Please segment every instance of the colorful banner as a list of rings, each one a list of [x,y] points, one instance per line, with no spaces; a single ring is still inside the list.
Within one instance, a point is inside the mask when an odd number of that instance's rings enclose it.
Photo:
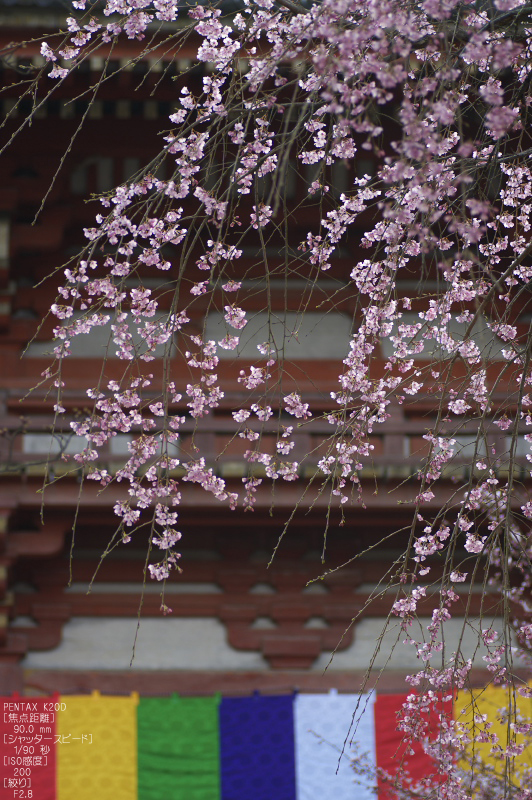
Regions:
[[[292,696],[261,696],[256,694],[251,697],[222,699],[220,709],[220,723],[222,800],[228,800],[295,800],[294,735],[293,700]]]
[[[457,693],[453,708],[455,720],[463,725],[471,737],[481,736],[485,741],[473,741],[468,748],[467,757],[461,764],[466,773],[471,771],[471,764],[478,759],[482,761],[486,772],[492,771],[494,783],[506,774],[510,781],[518,785],[529,785],[530,776],[523,776],[523,770],[532,768],[532,746],[530,734],[524,735],[515,730],[515,725],[526,725],[532,723],[532,699],[523,697],[511,688],[488,687],[471,691],[461,691]],[[523,745],[529,742],[521,754],[513,755],[513,744]],[[495,745],[489,740],[492,733],[498,737]],[[510,758],[506,757],[505,750],[510,745]]]
[[[376,764],[391,777],[391,781],[382,776],[378,777],[378,800],[391,800],[395,798],[392,788],[398,775],[405,776],[415,791],[415,796],[423,796],[423,790],[432,788],[438,779],[431,760],[424,751],[421,742],[424,737],[433,742],[437,740],[442,718],[449,718],[452,714],[452,702],[443,703],[427,712],[416,710],[412,712],[417,719],[419,734],[414,741],[405,742],[397,729],[398,718],[403,714],[403,705],[406,698],[404,694],[384,695],[380,694],[376,697],[375,708],[375,724]]]
[[[134,800],[137,796],[137,712],[138,696],[125,697],[101,696],[97,691],[88,696],[71,696],[61,697],[60,707],[57,713],[57,800]],[[33,800],[41,800],[37,795]]]
[[[406,744],[396,725],[407,695],[317,694],[228,698],[213,697],[191,698],[147,698],[92,695],[45,698],[2,697],[0,800],[29,797],[36,800],[212,800],[375,800],[374,785],[378,778],[378,800],[394,800],[393,785],[397,776],[421,796],[424,784],[432,789],[438,780],[431,759],[426,755],[420,741],[426,736],[435,741],[441,724],[453,715],[472,736],[483,731],[483,743],[472,742],[464,768],[475,758],[486,765],[484,770],[495,782],[505,774],[517,784],[528,785],[529,779],[522,771],[532,767],[532,745],[514,759],[515,746],[525,742],[524,734],[515,728],[532,722],[532,701],[498,687],[459,693],[455,699],[428,713],[412,710],[418,725],[417,742]],[[488,739],[493,732],[500,738],[497,745]],[[384,780],[382,770],[391,776]]]
[[[193,698],[181,698],[176,695],[169,698],[141,698],[138,709],[138,800],[218,800],[220,796],[220,753],[218,711],[219,697]]]
[[[297,695],[295,699],[295,732],[296,750],[297,800],[322,800],[329,797],[339,800],[374,800],[375,795],[371,788],[374,783],[367,775],[356,775],[352,765],[352,758],[356,747],[356,756],[372,770],[375,766],[375,747],[373,705],[373,697],[365,695],[339,694],[332,692],[319,695]]]

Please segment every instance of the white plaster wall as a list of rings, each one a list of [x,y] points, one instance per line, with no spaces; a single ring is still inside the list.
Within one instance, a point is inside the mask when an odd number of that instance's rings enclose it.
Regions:
[[[366,670],[370,664],[386,621],[385,618],[362,619],[355,627],[353,643],[345,650],[336,653],[329,667],[330,670]],[[406,637],[396,621],[392,620],[389,627],[383,637],[373,665],[375,669],[403,670],[408,669],[416,671],[422,668],[423,662],[417,658],[416,647],[402,643]],[[460,643],[461,651],[465,659],[471,658],[475,667],[487,667],[483,657],[487,652],[486,647],[478,645],[479,620],[470,620],[470,624],[464,627],[464,620],[456,618],[446,622],[444,628],[445,661],[456,651]],[[412,638],[420,640],[423,635],[427,641],[427,625],[431,623],[429,618],[421,620],[410,628]],[[482,629],[492,627],[500,633],[503,628],[502,620],[498,618],[484,618],[481,624]],[[330,662],[331,654],[322,654],[313,665],[313,670],[324,670]],[[433,657],[429,663],[436,667],[441,666],[441,655]]]
[[[260,654],[235,650],[228,644],[224,625],[217,620],[204,618],[194,619],[168,618],[140,620],[132,669],[142,670],[173,669],[202,670],[270,670],[267,662]],[[28,653],[22,664],[23,668],[48,669],[129,669],[138,622],[131,619],[74,618],[64,625],[62,642],[54,651]],[[331,653],[323,653],[313,665],[312,671],[321,672],[328,666],[328,670],[365,671],[370,664],[385,622],[385,618],[364,619],[356,625],[353,643],[344,651],[336,653],[331,661]],[[373,665],[375,669],[416,671],[422,667],[414,646],[402,644],[406,636],[393,620],[381,643]],[[463,620],[453,619],[445,624],[445,660],[456,650],[461,638],[461,648],[464,658],[472,658],[475,666],[485,667],[486,648],[478,645],[478,636],[470,625],[463,627]],[[487,629],[492,624],[495,630],[502,631],[502,620],[496,619],[482,621],[482,627]],[[421,632],[419,625],[412,627],[412,636],[419,639]],[[441,667],[441,657],[435,656],[430,663]],[[421,622],[425,633],[430,620],[424,618]]]
[[[294,360],[341,359],[346,356],[352,329],[352,318],[340,312],[319,312],[307,311],[303,314],[291,311],[273,311],[270,315],[266,312],[248,313],[248,322],[244,329],[239,332],[240,343],[236,351],[229,351],[219,348],[217,354],[220,359],[234,359],[236,354],[243,358],[258,360],[266,358],[257,350],[257,345],[267,341],[271,342],[278,351],[284,353],[285,358]],[[212,312],[206,317],[205,330],[205,338],[219,341],[228,333],[234,336],[235,332],[225,321],[221,312]]]
[[[201,618],[195,619],[145,619],[140,621],[132,668],[139,670],[161,669],[214,670],[268,670],[267,662],[258,654],[237,651],[227,644],[224,626],[217,620]],[[64,625],[62,642],[59,647],[52,651],[29,653],[21,664],[25,669],[125,669],[129,667],[133,653],[137,624],[136,620],[116,618],[105,619],[93,618],[74,618]]]
[[[117,346],[113,343],[111,325],[115,321],[111,312],[109,322],[101,326],[94,326],[88,334],[81,334],[71,338],[70,352],[73,358],[104,358],[113,359],[117,358]],[[31,342],[24,351],[24,358],[39,358],[51,355],[57,343],[53,340]],[[138,331],[137,327],[130,317],[128,321],[130,333],[132,337],[131,342],[137,355],[145,354],[147,347],[144,338]],[[173,355],[174,351],[174,346],[171,340],[165,344],[158,345],[152,352],[155,357],[160,358]],[[75,312],[72,317],[67,320],[65,324],[70,324],[82,316],[81,312]],[[151,322],[164,322],[163,317],[154,317]]]

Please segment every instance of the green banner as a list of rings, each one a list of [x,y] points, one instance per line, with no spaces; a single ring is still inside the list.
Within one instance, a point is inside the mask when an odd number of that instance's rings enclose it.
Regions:
[[[138,707],[138,800],[220,800],[219,728],[218,715],[219,696],[200,698],[183,698],[175,695],[171,698],[141,698]]]

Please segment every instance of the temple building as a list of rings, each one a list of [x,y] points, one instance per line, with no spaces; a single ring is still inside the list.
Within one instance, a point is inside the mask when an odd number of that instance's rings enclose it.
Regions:
[[[100,204],[86,200],[130,178],[157,154],[180,87],[201,82],[204,67],[194,65],[195,40],[176,51],[163,38],[147,58],[139,58],[139,44],[128,40],[108,54],[98,51],[43,101],[21,93],[21,83],[43,67],[38,38],[56,29],[64,13],[60,2],[0,0],[0,110],[5,118],[0,143],[10,143],[0,159],[0,591],[0,693],[138,693],[145,695],[315,691],[358,691],[379,679],[381,691],[404,691],[404,677],[419,667],[414,648],[405,645],[399,625],[392,623],[382,641],[379,637],[396,594],[385,589],[407,541],[419,467],[427,446],[423,436],[436,420],[436,402],[429,396],[390,408],[390,419],[374,432],[372,462],[362,471],[364,505],[354,502],[341,508],[320,483],[316,465],[329,444],[330,428],[326,421],[297,429],[295,451],[301,462],[299,479],[293,482],[261,483],[254,511],[231,510],[193,484],[181,484],[182,573],[169,578],[161,601],[161,586],[145,574],[149,535],[141,534],[102,557],[115,531],[114,501],[127,497],[122,483],[101,492],[60,458],[82,447],[69,433],[69,422],[87,406],[87,388],[97,385],[106,348],[106,330],[79,338],[64,365],[66,419],[54,428],[53,401],[38,381],[51,360],[54,319],[49,313],[64,266],[84,245],[83,229],[92,226]],[[279,250],[274,239],[267,244],[274,277],[266,288],[260,250],[246,243],[239,270],[253,291],[254,310],[238,363],[222,358],[219,370],[225,395],[221,406],[204,418],[186,421],[178,450],[180,459],[192,458],[199,442],[210,466],[235,489],[242,489],[244,442],[231,439],[231,412],[240,405],[236,375],[253,357],[267,318],[264,311],[267,289],[277,327],[299,331],[287,344],[285,387],[297,387],[314,412],[327,412],[348,347],[357,301],[349,287],[349,273],[362,252],[347,242],[335,256],[330,272],[318,277],[311,296],[303,272],[282,278]],[[317,209],[305,205],[311,174],[293,164],[287,174],[287,193],[299,209],[290,219],[290,237],[296,249]],[[463,423],[453,469],[462,476],[469,471],[476,425]],[[193,308],[198,329],[214,339],[221,327],[221,314],[199,298]],[[499,610],[485,593],[481,574],[469,600],[469,614],[482,613],[497,627]],[[127,458],[130,435],[116,436],[102,456],[102,464],[112,475]],[[187,369],[176,348],[171,370],[174,382],[187,381]],[[108,380],[120,374],[122,364],[109,351],[104,371]],[[431,504],[436,508],[455,491],[450,475]],[[347,170],[336,169],[331,185],[339,193],[349,184]],[[263,429],[263,448],[275,446],[276,421]],[[448,629],[449,650],[463,635],[459,618]],[[475,650],[478,683],[486,679],[482,648]],[[373,171],[370,153],[356,166],[362,175]],[[108,76],[93,99],[94,89],[106,58]],[[429,618],[435,602],[428,596],[419,607]],[[494,431],[492,447],[506,448],[504,436]],[[384,367],[390,343],[382,341],[381,363]],[[430,579],[436,580],[440,568],[435,560]],[[162,615],[162,602],[172,611]]]

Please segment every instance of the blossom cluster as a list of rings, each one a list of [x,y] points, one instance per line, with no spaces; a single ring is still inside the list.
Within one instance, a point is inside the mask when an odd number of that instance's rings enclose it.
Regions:
[[[64,412],[61,360],[68,358],[74,337],[88,335],[98,325],[109,332],[109,351],[124,362],[123,377],[90,390],[93,413],[71,424],[88,446],[75,458],[88,477],[105,487],[114,482],[126,482],[129,500],[115,505],[124,542],[152,515],[151,543],[163,552],[151,575],[163,581],[178,564],[176,528],[182,483],[192,483],[232,508],[252,509],[267,480],[299,482],[303,458],[296,447],[298,429],[311,430],[317,415],[311,400],[286,380],[281,354],[270,331],[258,347],[256,357],[238,365],[257,303],[246,274],[249,242],[255,242],[268,281],[272,274],[267,243],[286,236],[283,217],[289,206],[287,173],[293,163],[310,176],[302,207],[313,209],[297,243],[285,240],[280,259],[285,280],[294,271],[311,286],[337,273],[338,264],[348,251],[351,265],[344,276],[356,314],[336,383],[320,406],[331,431],[315,462],[323,492],[329,486],[332,504],[364,503],[363,471],[374,456],[376,438],[396,409],[423,400],[438,411],[427,426],[411,497],[412,528],[392,611],[423,664],[410,681],[418,690],[401,722],[406,736],[423,738],[423,708],[466,683],[473,663],[460,652],[446,654],[444,629],[458,602],[457,586],[463,586],[484,558],[509,617],[510,602],[522,608],[523,618],[514,622],[519,645],[532,648],[532,627],[525,613],[530,593],[531,553],[526,528],[532,518],[532,501],[514,479],[521,436],[531,442],[530,334],[525,330],[527,297],[532,278],[531,11],[520,0],[495,0],[490,6],[460,0],[244,0],[241,10],[228,18],[220,9],[194,4],[176,37],[192,32],[198,41],[196,64],[208,64],[200,86],[191,81],[178,92],[159,160],[171,164],[171,179],[155,178],[152,167],[102,197],[102,211],[85,234],[89,243],[81,259],[67,270],[54,307],[57,368],[48,370],[58,389],[57,414]],[[41,46],[50,77],[63,80],[98,43],[115,43],[123,36],[141,40],[154,25],[173,22],[183,11],[175,0],[107,0],[101,17],[93,17],[84,0],[72,3],[78,13],[68,20],[68,36],[60,47]],[[244,440],[243,492],[233,490],[197,444],[193,457],[178,457],[183,426],[231,406],[233,428],[228,439]],[[441,722],[439,742],[426,742],[449,778],[441,788],[440,797],[461,800],[469,796],[446,754],[463,745],[467,736],[455,726]],[[509,681],[511,647],[488,628],[479,630],[487,667],[495,682]],[[422,638],[414,639],[411,627],[429,601],[425,584],[438,559],[445,565],[438,599]],[[128,459],[113,476],[98,466],[98,453],[118,434],[130,434]],[[164,359],[166,375],[179,358],[191,376],[180,383],[159,380],[145,366]],[[224,322],[219,336],[200,329],[196,308],[216,308]],[[220,360],[233,353],[238,364],[230,393],[220,375]],[[459,470],[461,439],[475,426],[470,462]],[[278,418],[274,447],[263,447],[262,432]],[[334,184],[340,171],[347,175],[341,190]],[[518,586],[510,585],[509,574],[519,574]],[[513,443],[504,451],[505,431]]]

